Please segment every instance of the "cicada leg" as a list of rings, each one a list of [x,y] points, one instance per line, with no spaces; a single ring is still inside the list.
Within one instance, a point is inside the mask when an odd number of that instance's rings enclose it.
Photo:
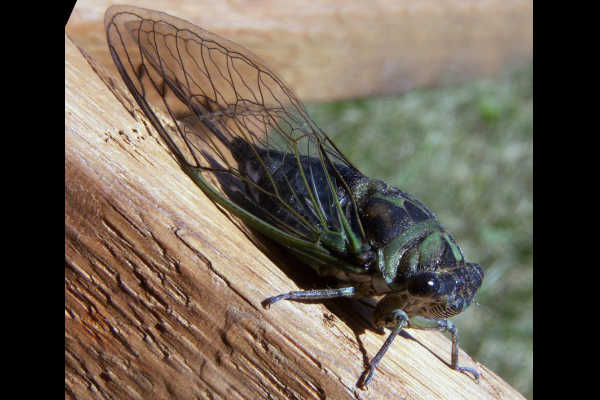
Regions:
[[[368,385],[372,377],[376,367],[394,340],[398,334],[407,324],[409,319],[406,313],[401,310],[394,310],[386,319],[386,326],[393,326],[391,332],[380,349],[370,362],[368,368],[363,373],[359,379],[358,386],[364,388]]]
[[[392,329],[390,334],[384,343],[360,378],[358,385],[363,388],[368,385],[373,375],[375,368],[382,358],[398,334],[403,328],[408,326],[412,328],[424,330],[431,330],[448,331],[452,336],[451,368],[463,373],[470,372],[478,382],[480,375],[477,370],[467,367],[458,366],[458,330],[451,321],[444,319],[430,319],[417,316],[409,318],[405,312],[401,310],[395,310],[389,313],[381,323]]]
[[[444,319],[430,319],[416,316],[410,319],[410,327],[412,328],[424,330],[438,330],[442,332],[446,331],[450,333],[452,342],[451,359],[451,368],[463,373],[471,373],[478,382],[481,374],[476,370],[472,368],[459,366],[458,363],[458,352],[459,348],[458,341],[458,330],[451,321]]]
[[[342,297],[353,297],[356,293],[356,287],[344,287],[346,288],[313,290],[299,291],[295,291],[275,296],[265,299],[262,303],[264,307],[268,309],[272,304],[282,300],[292,300],[296,301],[309,300],[317,300],[330,299]]]

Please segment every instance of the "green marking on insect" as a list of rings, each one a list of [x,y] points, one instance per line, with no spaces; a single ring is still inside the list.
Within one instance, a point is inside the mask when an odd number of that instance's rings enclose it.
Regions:
[[[466,262],[458,245],[425,205],[404,191],[363,175],[337,148],[309,117],[303,105],[281,79],[249,51],[238,45],[182,20],[160,12],[126,6],[113,6],[106,11],[105,24],[109,49],[118,70],[131,93],[185,171],[209,198],[256,230],[287,249],[322,275],[337,278],[340,288],[289,292],[268,298],[262,303],[267,307],[281,300],[311,300],[382,295],[372,315],[375,327],[391,329],[391,333],[359,380],[358,385],[367,387],[377,365],[402,328],[448,331],[452,337],[451,368],[461,372],[468,372],[479,380],[479,371],[458,365],[457,330],[447,318],[462,312],[472,301],[482,282],[483,272],[480,265]],[[172,125],[163,125],[157,115],[170,115]]]

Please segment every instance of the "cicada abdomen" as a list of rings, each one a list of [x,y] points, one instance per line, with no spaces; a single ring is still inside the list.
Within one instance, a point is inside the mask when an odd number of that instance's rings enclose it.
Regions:
[[[249,51],[236,44],[182,20],[160,12],[118,5],[107,10],[105,20],[108,45],[115,64],[132,95],[177,159],[182,168],[211,199],[253,228],[286,248],[321,274],[338,278],[340,288],[285,293],[264,300],[265,307],[284,299],[295,300],[384,295],[373,313],[375,326],[391,328],[392,332],[358,383],[367,386],[377,364],[399,331],[405,327],[444,330],[452,334],[452,368],[480,377],[477,371],[458,365],[457,330],[447,318],[459,313],[470,304],[483,279],[483,271],[479,265],[466,262],[460,248],[427,207],[406,192],[365,176],[346,158],[310,118],[303,105],[277,75]]]

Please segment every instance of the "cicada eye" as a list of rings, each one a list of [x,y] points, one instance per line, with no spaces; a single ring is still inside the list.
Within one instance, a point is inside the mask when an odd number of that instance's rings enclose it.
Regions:
[[[423,297],[433,297],[439,292],[440,288],[440,281],[435,273],[428,272],[424,272],[413,277],[409,279],[408,286],[409,293],[416,296]]]

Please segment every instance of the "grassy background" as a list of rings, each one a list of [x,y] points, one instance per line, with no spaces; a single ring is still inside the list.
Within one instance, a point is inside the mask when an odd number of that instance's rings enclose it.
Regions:
[[[472,356],[500,375],[529,399],[533,398],[532,377],[532,306],[533,302],[532,197],[532,67],[528,66],[496,77],[449,87],[417,90],[396,97],[365,99],[308,106],[310,115],[326,133],[330,135],[350,160],[368,176],[381,179],[414,195],[430,207],[461,246],[467,259],[481,264],[485,272],[484,282],[474,305],[453,320],[459,328],[461,346]]]

